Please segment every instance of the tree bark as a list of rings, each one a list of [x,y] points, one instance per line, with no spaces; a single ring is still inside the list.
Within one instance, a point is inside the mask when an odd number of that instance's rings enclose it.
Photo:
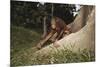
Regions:
[[[47,29],[46,20],[46,15],[43,19],[43,33],[42,38],[44,38],[45,37],[47,33]]]
[[[91,13],[93,6],[83,5],[85,6],[82,6],[76,18],[73,23],[72,23],[68,25],[71,26],[71,31],[74,33],[78,31],[83,27],[87,24],[86,23],[89,13]]]

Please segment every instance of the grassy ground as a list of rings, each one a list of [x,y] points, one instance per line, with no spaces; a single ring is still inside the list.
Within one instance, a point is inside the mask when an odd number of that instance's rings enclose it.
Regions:
[[[27,60],[25,57],[24,59],[22,55],[25,53],[27,53],[25,52],[32,48],[34,48],[34,47],[38,42],[40,38],[41,33],[38,31],[34,31],[37,29],[34,30],[26,29],[22,27],[20,27],[12,26],[11,29],[11,63],[12,65],[16,65],[23,64],[26,60],[27,62],[28,57]],[[34,50],[36,49],[32,50],[32,52],[36,51]]]
[[[86,62],[93,61],[95,60],[95,56],[93,52],[88,51],[84,50],[83,52],[78,53],[74,53],[66,49],[66,50],[59,51],[58,53],[53,54],[49,54],[45,56],[39,55],[37,56],[33,53],[35,53],[36,50],[37,52],[36,46],[35,48],[36,45],[39,41],[41,35],[41,31],[36,29],[32,30],[21,27],[12,26],[11,29],[11,66],[16,66],[27,65],[31,65],[46,64],[51,64],[66,63],[83,62],[88,61]]]

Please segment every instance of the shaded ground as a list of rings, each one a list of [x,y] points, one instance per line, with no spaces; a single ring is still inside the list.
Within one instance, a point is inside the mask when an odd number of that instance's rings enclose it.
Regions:
[[[33,49],[35,45],[36,45],[40,38],[40,34],[42,34],[40,32],[36,32],[34,29],[34,31],[29,29],[26,29],[22,27],[18,27],[14,26],[11,28],[12,33],[11,31],[11,61],[12,63],[10,64],[17,64],[15,65],[20,64],[22,63],[28,59],[27,56],[25,59],[23,55],[28,52],[29,49],[30,51],[32,47]],[[36,49],[32,50],[32,52],[36,51],[34,50]]]

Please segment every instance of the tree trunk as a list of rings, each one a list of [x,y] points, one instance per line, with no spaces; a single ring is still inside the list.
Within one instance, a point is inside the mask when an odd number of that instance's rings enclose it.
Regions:
[[[68,49],[74,52],[79,52],[85,49],[92,51],[95,51],[95,10],[93,7],[93,11],[92,9],[91,13],[88,14],[87,17],[88,18],[86,22],[86,24],[82,29],[75,33],[69,34],[71,35],[66,36],[62,39],[58,41],[53,44],[51,44],[48,46],[43,48],[35,53],[35,54],[39,54],[37,55],[41,54],[44,55],[54,53],[59,51],[57,50],[61,50]],[[81,21],[76,19],[78,19],[78,18],[82,19],[81,15],[79,16],[77,16],[74,22],[75,23],[80,22],[81,24]]]
[[[47,29],[46,20],[46,15],[43,19],[43,33],[42,38],[44,38],[45,37],[47,33]]]
[[[52,2],[52,6],[51,13],[52,11],[52,16],[53,18],[53,14],[54,8],[53,3]]]
[[[91,14],[92,9],[90,9],[94,7],[92,6],[84,5],[80,10],[78,14],[76,19],[75,19],[73,23],[69,24],[70,27],[71,25],[71,29],[73,33],[77,32],[78,31],[83,27],[86,25],[87,18],[89,14],[90,12]]]

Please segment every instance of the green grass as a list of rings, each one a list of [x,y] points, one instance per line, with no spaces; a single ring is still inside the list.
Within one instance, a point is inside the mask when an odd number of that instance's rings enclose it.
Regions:
[[[39,41],[41,35],[41,31],[37,29],[36,31],[36,29],[34,30],[26,29],[22,27],[20,27],[12,26],[11,29],[11,66],[16,66],[31,65],[36,65],[40,64],[38,65],[45,64],[51,64],[66,63],[71,63],[80,62],[84,62],[95,61],[95,56],[94,52],[89,51],[85,50],[84,50],[81,52],[77,53],[73,53],[73,52],[66,49],[67,50],[62,50],[57,52],[59,53],[44,55],[45,56],[41,55],[37,55],[33,54],[38,50],[35,48],[36,45]]]
[[[85,50],[81,51],[83,52],[75,53],[71,51],[66,49],[67,50],[62,50],[57,52],[57,53],[45,55],[33,55],[31,61],[32,63],[29,64],[34,65],[32,64],[36,65],[47,64],[56,64],[69,63],[75,63],[84,62],[88,62],[92,61],[90,62],[95,61],[95,57],[94,53],[90,51]]]
[[[27,50],[35,47],[33,46],[37,46],[36,45],[40,39],[41,35],[41,33],[39,33],[38,29],[37,32],[35,28],[35,30],[26,29],[22,27],[20,27],[12,26],[11,29],[11,64],[16,64],[14,65],[20,64],[24,62],[23,59],[25,59],[22,55],[27,52],[24,51],[29,51]],[[31,51],[33,52],[36,50]],[[23,57],[22,59],[20,58]],[[26,59],[25,61],[27,61]]]
[[[36,44],[39,40],[40,38],[40,34],[42,33],[38,33],[35,31],[23,28],[24,27],[17,27],[15,26],[11,28],[11,32],[12,30],[11,35],[11,48],[13,52],[17,52],[21,50],[27,49],[36,45]]]

